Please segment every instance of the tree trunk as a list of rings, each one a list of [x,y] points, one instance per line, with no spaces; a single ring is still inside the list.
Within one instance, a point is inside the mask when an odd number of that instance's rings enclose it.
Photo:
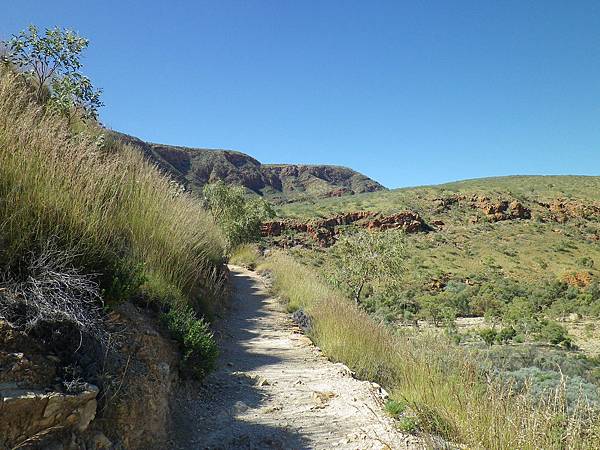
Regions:
[[[357,289],[354,295],[354,299],[356,303],[356,304],[360,306],[360,295],[364,286],[364,282],[363,281]]]

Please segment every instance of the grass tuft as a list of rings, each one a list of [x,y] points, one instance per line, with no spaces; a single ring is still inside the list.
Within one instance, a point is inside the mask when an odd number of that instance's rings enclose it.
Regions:
[[[261,256],[258,247],[254,244],[242,244],[233,249],[229,258],[229,263],[240,266],[245,267],[251,270],[255,269]]]

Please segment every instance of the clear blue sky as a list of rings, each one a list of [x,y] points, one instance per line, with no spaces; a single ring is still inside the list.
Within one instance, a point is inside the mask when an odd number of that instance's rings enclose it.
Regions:
[[[266,162],[339,164],[352,167],[391,187],[434,183],[465,178],[512,174],[600,174],[600,4],[597,0],[409,1],[289,0],[219,1],[82,1],[54,0],[50,2],[23,0],[3,2],[0,18],[0,34],[3,38],[31,24],[73,28],[91,40],[83,69],[104,91],[103,122],[112,128],[155,142],[192,146],[237,149]]]

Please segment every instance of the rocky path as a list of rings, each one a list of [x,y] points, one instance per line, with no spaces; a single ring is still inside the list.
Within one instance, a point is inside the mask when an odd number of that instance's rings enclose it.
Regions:
[[[230,267],[232,281],[235,291],[226,320],[222,321],[218,334],[222,350],[218,368],[208,377],[200,391],[197,385],[190,385],[182,389],[174,408],[174,428],[172,448],[177,449],[221,448],[226,449],[331,449],[408,449],[423,448],[415,438],[398,433],[382,409],[381,393],[372,383],[356,380],[345,366],[328,361],[296,327],[283,310],[277,300],[269,296],[263,281],[257,274],[238,267]]]

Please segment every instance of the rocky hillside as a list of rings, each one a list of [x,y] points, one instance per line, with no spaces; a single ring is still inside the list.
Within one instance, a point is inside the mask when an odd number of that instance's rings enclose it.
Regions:
[[[114,133],[115,137],[139,148],[175,179],[192,191],[199,191],[205,184],[219,180],[229,183],[243,186],[250,191],[260,195],[275,203],[283,203],[313,198],[338,197],[361,193],[380,191],[385,189],[381,184],[349,168],[325,165],[300,165],[278,164],[274,165],[264,164],[243,153],[229,150],[190,148],[150,143],[145,142],[137,138],[119,133]]]
[[[462,280],[495,267],[505,275],[520,280],[534,280],[546,277],[561,279],[573,273],[585,272],[600,277],[600,177],[550,176],[516,176],[463,181],[443,185],[391,190],[342,198],[321,199],[282,205],[277,208],[279,218],[263,226],[263,235],[280,247],[321,249],[333,245],[342,231],[348,226],[372,229],[403,229],[408,235],[407,252],[413,259],[413,272],[421,271],[424,280],[459,274]]]

